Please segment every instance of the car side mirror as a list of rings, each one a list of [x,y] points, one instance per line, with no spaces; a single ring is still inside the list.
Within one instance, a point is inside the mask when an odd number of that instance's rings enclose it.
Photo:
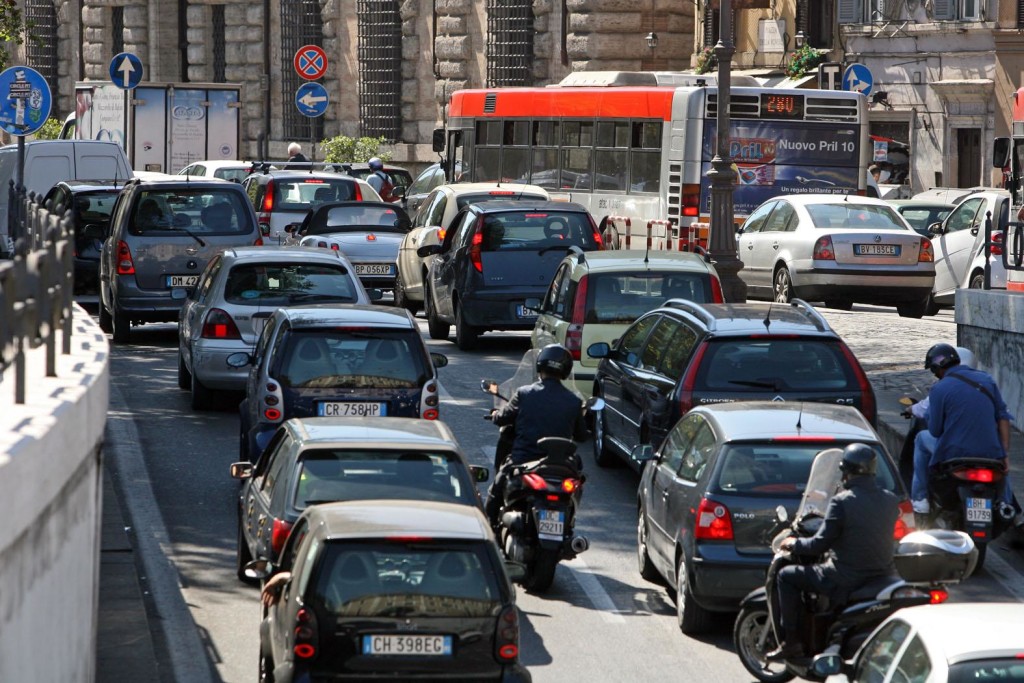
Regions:
[[[372,301],[380,301],[383,297],[383,290],[376,288],[371,288],[373,289],[366,290],[368,298]]]
[[[928,231],[930,234],[938,236],[944,233],[941,223],[937,222],[932,224],[928,226]]]
[[[475,482],[480,483],[487,482],[490,476],[490,472],[488,468],[480,466],[470,466],[469,468]]]
[[[605,342],[598,342],[590,345],[587,349],[588,356],[592,358],[606,358],[610,356],[611,347]]]
[[[599,397],[593,397],[593,396],[587,400],[587,409],[592,412],[600,412],[605,408],[606,404],[603,398]]]
[[[527,572],[525,564],[511,561],[505,561],[505,569],[508,576],[512,582],[519,582],[525,579]]]
[[[836,653],[828,653],[814,656],[811,667],[811,671],[822,679],[834,675],[841,673],[843,668],[843,659],[841,655]]]
[[[445,132],[443,128],[434,129],[432,135],[432,151],[438,153],[443,152],[445,148]]]
[[[644,463],[655,458],[653,446],[649,444],[640,444],[633,448],[630,453],[630,458],[632,461],[642,465]]]
[[[996,137],[993,142],[993,155],[992,162],[994,167],[999,168],[1004,168],[1010,165],[1011,159],[1011,151],[1012,147],[1010,138],[1006,137]]]
[[[481,390],[485,393],[496,396],[499,394],[499,384],[493,380],[483,379],[480,383]]]
[[[237,352],[229,355],[226,359],[226,364],[232,368],[239,369],[253,364],[253,356],[246,352]]]
[[[437,244],[433,244],[429,245],[425,245],[418,248],[416,253],[421,258],[433,255],[440,254],[442,251],[442,246]]]
[[[270,225],[266,223],[262,223],[258,226],[260,227],[260,232],[262,236],[266,237],[270,235],[271,231]]]
[[[271,562],[266,559],[261,559],[252,561],[245,565],[243,570],[246,577],[263,581],[270,578],[273,567]]]
[[[392,189],[391,196],[396,199],[404,198],[406,188],[403,186],[397,186]]]
[[[787,509],[784,506],[780,505],[776,507],[775,512],[776,519],[781,523],[787,523],[789,518]]]
[[[289,224],[285,226],[284,231],[290,234],[295,234],[299,227],[299,224],[293,223],[294,224]]]
[[[230,465],[230,473],[233,478],[242,480],[250,478],[253,471],[253,467],[252,463],[246,462],[235,462]]]
[[[431,360],[435,368],[440,368],[448,366],[449,361],[447,356],[443,354],[435,352],[431,352],[430,355]]]
[[[536,311],[541,311],[542,304],[540,299],[535,297],[531,297],[524,300],[524,307],[531,310]]]

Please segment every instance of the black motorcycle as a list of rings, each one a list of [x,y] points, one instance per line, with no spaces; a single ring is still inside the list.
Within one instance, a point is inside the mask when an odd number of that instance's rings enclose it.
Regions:
[[[766,655],[778,646],[779,612],[775,583],[780,569],[795,562],[814,564],[823,559],[816,557],[797,557],[780,550],[782,541],[792,535],[811,537],[821,528],[831,498],[841,487],[839,464],[843,452],[839,449],[830,449],[817,454],[796,517],[791,523],[784,507],[777,508],[778,530],[771,545],[775,555],[770,565],[765,586],[752,592],[743,600],[733,631],[734,646],[744,668],[759,681],[770,682],[788,681],[795,677],[819,682],[840,671],[843,661],[850,659],[874,629],[896,610],[905,607],[943,602],[948,596],[946,587],[969,575],[977,558],[977,551],[968,535],[953,531],[919,531],[906,535],[896,547],[894,559],[900,576],[882,577],[854,590],[840,603],[833,603],[826,597],[807,593],[802,598],[804,611],[799,634],[807,657],[769,663]]]

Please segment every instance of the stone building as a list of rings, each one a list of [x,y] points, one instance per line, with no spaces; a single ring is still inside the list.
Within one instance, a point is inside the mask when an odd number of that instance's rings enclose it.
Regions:
[[[572,70],[680,70],[690,66],[694,41],[693,6],[676,0],[261,0],[246,3],[214,0],[143,1],[135,0],[20,0],[41,41],[28,41],[20,57],[46,76],[54,93],[54,115],[62,117],[74,107],[74,84],[80,80],[107,80],[112,56],[126,50],[143,60],[146,82],[235,83],[242,84],[242,153],[248,157],[281,158],[289,141],[306,142],[336,135],[381,136],[394,143],[394,160],[411,164],[428,163],[436,157],[430,149],[431,130],[443,124],[445,100],[455,89],[507,85],[543,85],[556,82]],[[302,82],[291,65],[296,49],[309,43],[324,47],[330,63],[323,83],[332,99],[324,117],[308,119],[295,108],[294,93]],[[653,32],[659,37],[655,48],[644,38]]]

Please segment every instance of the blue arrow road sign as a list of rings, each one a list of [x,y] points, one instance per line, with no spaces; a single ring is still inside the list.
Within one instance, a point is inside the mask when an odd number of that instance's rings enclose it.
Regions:
[[[318,117],[324,114],[329,103],[329,97],[327,91],[320,83],[310,82],[302,85],[298,88],[295,98],[295,102],[298,109],[301,114],[308,117]]]
[[[52,102],[50,89],[45,79],[39,72],[25,66],[13,66],[0,73],[0,128],[15,136],[24,136],[36,132],[43,124],[49,115]]]
[[[141,82],[143,74],[143,66],[141,60],[133,54],[127,52],[123,52],[114,56],[110,63],[109,72],[112,83],[121,89],[134,89]]]
[[[862,93],[864,96],[870,95],[873,84],[873,78],[871,72],[864,64],[858,63],[853,63],[846,68],[843,75],[843,90]]]

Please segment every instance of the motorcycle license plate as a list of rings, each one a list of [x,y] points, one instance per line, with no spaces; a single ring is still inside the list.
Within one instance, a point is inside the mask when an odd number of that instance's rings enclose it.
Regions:
[[[559,540],[563,539],[564,529],[565,512],[554,510],[540,510],[537,514],[538,537],[547,540]]]
[[[992,500],[984,498],[969,498],[966,499],[966,522],[971,523],[992,523]]]

